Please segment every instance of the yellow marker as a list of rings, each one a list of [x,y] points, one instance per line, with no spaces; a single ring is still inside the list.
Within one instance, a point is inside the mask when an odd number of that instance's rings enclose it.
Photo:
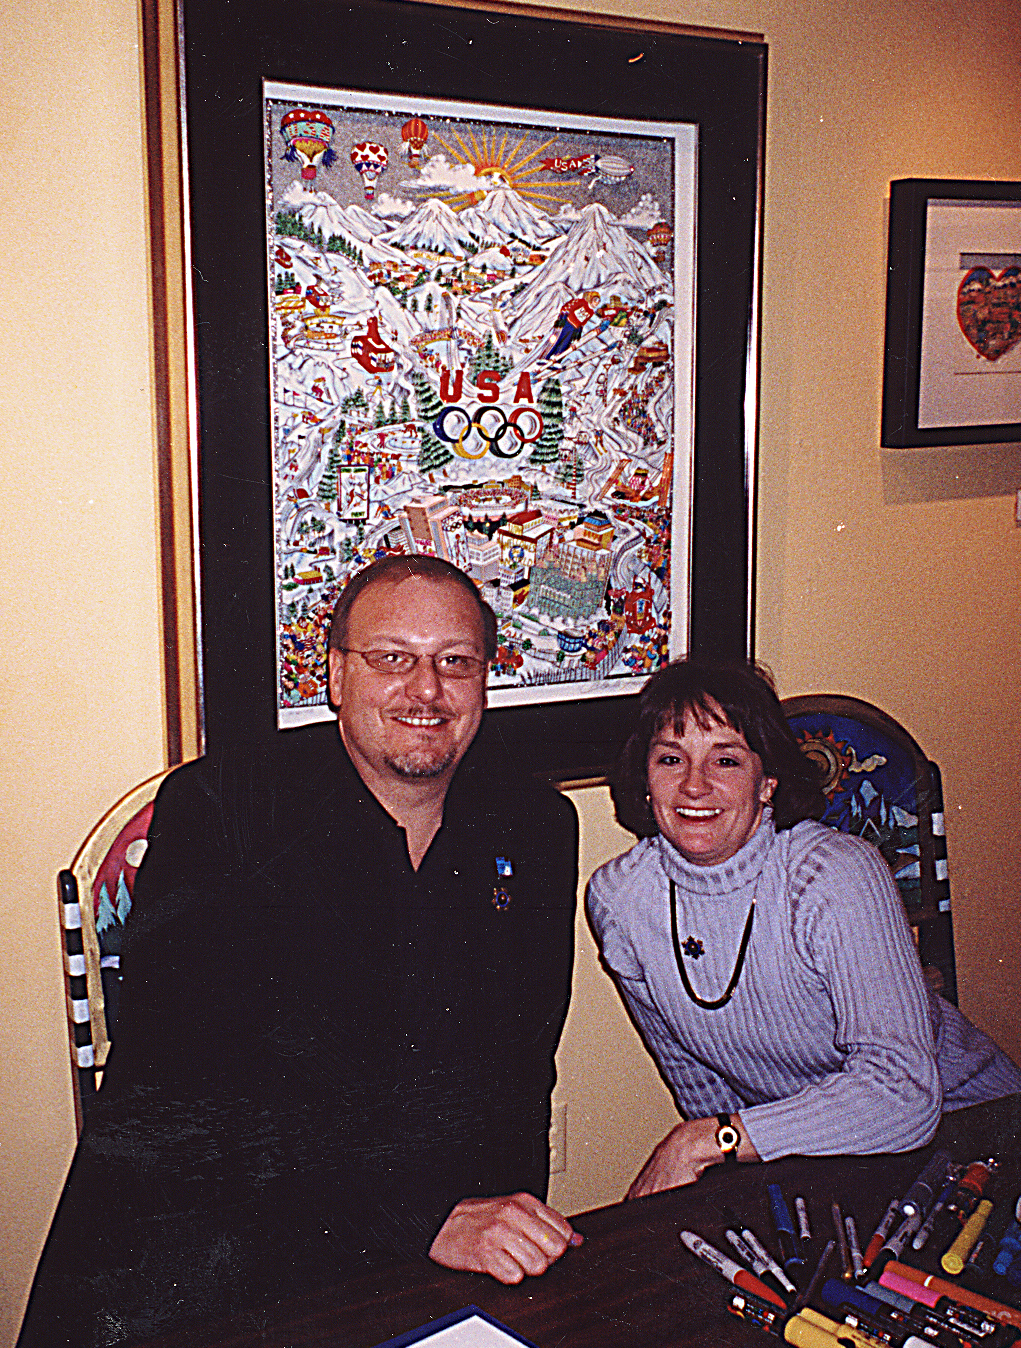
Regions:
[[[844,1322],[834,1322],[811,1307],[806,1305],[794,1319],[803,1318],[809,1327],[826,1334],[830,1340],[825,1348],[834,1348],[838,1340],[841,1345],[853,1344],[858,1348],[878,1348],[876,1339],[859,1329]],[[802,1348],[824,1348],[823,1342],[813,1338],[811,1344],[802,1342]],[[787,1327],[794,1322],[790,1320]]]
[[[839,1328],[837,1324],[814,1312],[811,1319],[806,1318],[804,1310],[788,1321],[784,1328],[784,1340],[798,1348],[838,1348],[835,1331]],[[824,1328],[828,1324],[832,1329]],[[815,1323],[822,1320],[823,1324]]]
[[[985,1225],[993,1206],[990,1200],[984,1198],[978,1205],[975,1211],[965,1224],[957,1238],[941,1258],[942,1268],[948,1273],[955,1275],[960,1274]]]

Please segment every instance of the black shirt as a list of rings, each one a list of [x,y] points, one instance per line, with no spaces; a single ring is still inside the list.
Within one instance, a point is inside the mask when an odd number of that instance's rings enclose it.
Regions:
[[[135,1337],[178,1323],[213,1302],[230,1311],[335,1278],[362,1262],[423,1252],[459,1198],[527,1190],[545,1197],[553,1062],[570,988],[577,858],[577,822],[570,802],[505,764],[469,751],[448,792],[442,825],[416,873],[410,865],[404,832],[369,793],[346,755],[334,724],[282,734],[270,750],[206,758],[172,773],[159,793],[125,938],[120,1016],[99,1106],[85,1131],[38,1277],[22,1344],[100,1344],[110,1308]],[[82,1308],[104,1300],[90,1338],[81,1333]],[[69,1277],[76,1304],[53,1323],[43,1306],[67,1303]],[[101,1237],[82,1266],[82,1223]]]

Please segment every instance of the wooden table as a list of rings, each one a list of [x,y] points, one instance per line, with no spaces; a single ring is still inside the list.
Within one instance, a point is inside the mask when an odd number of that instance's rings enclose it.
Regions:
[[[332,1289],[231,1322],[220,1322],[158,1340],[161,1348],[367,1348],[470,1303],[477,1305],[542,1348],[676,1348],[690,1344],[742,1348],[774,1342],[728,1312],[729,1285],[679,1244],[677,1231],[687,1227],[725,1249],[723,1207],[729,1207],[777,1252],[765,1185],[779,1182],[792,1208],[795,1194],[806,1196],[819,1247],[831,1236],[830,1203],[836,1197],[857,1217],[864,1245],[893,1195],[902,1196],[936,1146],[946,1146],[958,1163],[995,1155],[1001,1163],[992,1197],[1013,1207],[1021,1187],[1021,1095],[945,1116],[935,1141],[926,1149],[898,1156],[812,1159],[793,1157],[765,1165],[712,1169],[697,1185],[586,1213],[573,1220],[586,1243],[570,1251],[542,1277],[507,1288],[486,1276],[447,1272],[424,1259],[353,1277]],[[936,1272],[940,1250],[927,1250],[907,1260]],[[990,1295],[1019,1304],[998,1278]]]

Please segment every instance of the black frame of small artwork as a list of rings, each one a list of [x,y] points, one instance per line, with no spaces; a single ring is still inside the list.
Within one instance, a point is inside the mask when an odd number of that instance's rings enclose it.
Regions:
[[[893,448],[1009,442],[1021,440],[1021,423],[919,428],[919,414],[924,285],[927,244],[926,235],[927,210],[930,199],[957,199],[969,201],[1021,200],[1021,183],[977,180],[902,179],[891,182],[889,219],[885,349],[881,436],[881,446]]]
[[[180,0],[192,301],[198,410],[202,690],[206,747],[215,748],[297,732],[276,730],[267,296],[261,80],[664,121],[698,123],[698,159],[695,449],[689,647],[693,652],[749,655],[752,607],[762,183],[766,50],[761,40],[516,6],[465,8],[407,0]],[[488,729],[515,753],[523,768],[565,780],[603,775],[633,717],[634,695],[491,710]]]

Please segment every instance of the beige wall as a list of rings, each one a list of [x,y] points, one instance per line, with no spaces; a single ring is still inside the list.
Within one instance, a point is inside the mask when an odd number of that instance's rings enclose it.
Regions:
[[[572,1214],[620,1200],[656,1143],[679,1119],[673,1101],[650,1056],[645,1051],[608,976],[600,968],[597,948],[582,909],[579,905],[572,998],[556,1061],[558,1082],[553,1098],[554,1128],[562,1128],[566,1169],[550,1176],[549,1202],[561,1212]],[[634,837],[616,824],[607,787],[577,789],[569,793],[579,813],[581,889],[596,867],[634,845]]]
[[[770,43],[761,435],[758,647],[779,673],[782,692],[848,691],[879,702],[906,723],[944,767],[963,1007],[1020,1055],[1014,958],[1019,936],[1021,774],[1017,696],[1020,541],[1010,497],[1021,481],[1017,448],[895,453],[878,450],[887,186],[897,176],[1017,178],[1021,48],[1013,0],[973,0],[966,8],[925,0],[879,0],[864,11],[845,0],[599,1],[605,12],[761,31]],[[0,1088],[0,1345],[9,1343],[72,1143],[53,879],[95,817],[128,786],[162,767],[152,425],[136,0],[26,0],[7,16],[0,70],[4,237],[0,283],[4,314],[2,534],[5,714],[1,741],[5,872],[0,989],[7,1043]],[[567,1042],[561,1065],[581,1118],[603,1127],[583,1057]],[[579,973],[594,1023],[605,1029],[603,991],[588,954]],[[597,803],[583,803],[593,848],[614,846],[613,831]],[[41,147],[24,134],[31,116],[56,127]],[[648,1128],[658,1128],[657,1082],[651,1083]],[[577,1170],[580,1205],[600,1200]]]
[[[152,409],[137,15],[133,0],[30,0],[6,11],[0,61],[2,217],[0,300],[4,331],[0,385],[3,719],[0,741],[3,895],[0,923],[0,1002],[5,1030],[0,1102],[0,1345],[10,1342],[74,1139],[56,912],[55,871],[70,860],[92,821],[132,784],[163,766],[154,497]]]

